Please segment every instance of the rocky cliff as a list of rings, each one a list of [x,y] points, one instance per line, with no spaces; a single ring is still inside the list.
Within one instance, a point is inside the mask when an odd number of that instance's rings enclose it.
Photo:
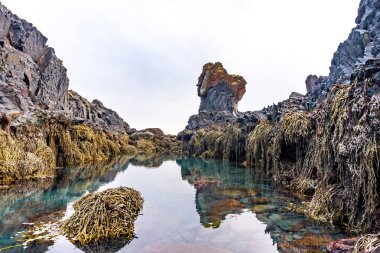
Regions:
[[[46,45],[48,39],[30,23],[13,14],[4,6],[0,4],[0,187],[20,181],[54,176],[56,166],[73,165],[105,161],[123,154],[149,154],[175,152],[179,151],[179,143],[175,141],[175,136],[168,136],[159,131],[146,129],[142,131],[131,130],[128,124],[114,111],[105,107],[98,99],[90,102],[74,91],[68,90],[69,82],[67,71],[62,62],[56,55],[54,49]]]
[[[352,30],[347,39],[339,45],[337,50],[334,54],[331,63],[329,76],[325,77],[308,76],[307,85],[308,96],[310,100],[315,100],[321,96],[325,99],[327,93],[332,85],[337,84],[350,84],[351,75],[358,66],[364,64],[367,60],[380,57],[380,26],[379,22],[380,14],[379,10],[380,6],[380,2],[377,0],[361,0],[358,11],[358,15],[355,21],[357,25]],[[311,105],[314,105],[313,101],[309,101]]]
[[[288,99],[259,111],[239,113],[234,117],[221,119],[208,118],[207,124],[192,124],[193,115],[186,129],[179,134],[178,138],[183,140],[183,154],[190,155],[226,159],[254,167],[270,175],[274,181],[296,193],[300,193],[307,202],[304,212],[314,219],[340,226],[352,232],[368,231],[379,226],[380,222],[376,217],[380,210],[379,196],[380,190],[380,130],[379,126],[380,106],[380,60],[379,55],[380,1],[370,0],[361,0],[356,25],[347,40],[339,46],[333,58],[328,77],[309,76],[306,81],[308,93],[304,96],[298,93],[292,93]],[[229,99],[218,99],[218,103],[224,103],[219,112],[224,112],[230,105]],[[214,95],[215,98],[226,97],[223,90],[220,95]]]
[[[62,62],[56,55],[54,49],[46,45],[48,39],[37,29],[30,23],[20,18],[13,14],[4,6],[0,4],[0,111],[5,115],[11,114],[16,112],[21,115],[32,112],[40,110],[52,111],[59,112],[66,117],[90,123],[102,129],[124,133],[129,132],[129,126],[114,112],[104,107],[100,101],[96,100],[90,103],[78,94],[73,92],[69,93],[68,88],[69,84],[69,80],[67,76],[67,71]]]

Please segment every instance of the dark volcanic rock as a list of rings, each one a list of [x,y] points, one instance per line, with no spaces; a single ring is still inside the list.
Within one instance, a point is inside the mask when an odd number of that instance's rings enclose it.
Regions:
[[[314,87],[318,80],[318,76],[314,75],[309,75],[306,80],[305,82],[306,84],[307,91],[308,93],[313,91]]]
[[[3,45],[9,30],[11,23],[11,17],[12,15],[9,10],[4,7],[5,6],[0,5],[0,43]]]
[[[43,51],[46,46],[47,38],[30,23],[22,19],[20,19],[14,14],[11,18],[11,22],[7,37],[8,37],[12,46],[27,54],[31,56],[36,63],[39,59]]]
[[[331,63],[329,76],[314,82],[314,77],[312,82],[307,82],[307,89],[308,93],[314,93],[310,99],[314,99],[322,94],[322,98],[326,98],[326,93],[333,84],[350,84],[351,76],[356,68],[358,66],[366,62],[367,60],[380,57],[380,15],[379,0],[361,0],[356,21],[356,27],[353,28],[346,41],[340,44],[332,59]],[[315,88],[310,89],[310,83],[314,83]]]
[[[38,65],[40,69],[41,77],[40,83],[35,92],[36,97],[47,105],[48,108],[55,109],[64,109],[67,105],[67,93],[69,84],[69,80],[67,76],[67,71],[63,64],[61,60],[56,57],[55,53],[53,48],[48,47],[44,49],[44,50],[40,58],[39,57]]]
[[[216,112],[225,111],[232,113],[237,111],[237,104],[242,98],[246,91],[245,88],[246,82],[243,77],[236,75],[229,75],[220,62],[214,63],[208,63],[203,66],[203,70],[198,80],[198,94],[201,98],[201,104],[199,110],[200,111]]]

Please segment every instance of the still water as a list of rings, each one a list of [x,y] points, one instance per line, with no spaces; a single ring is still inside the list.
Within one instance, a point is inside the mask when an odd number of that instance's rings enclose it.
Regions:
[[[49,224],[65,218],[73,212],[72,205],[77,199],[87,193],[120,186],[132,187],[140,191],[144,199],[144,209],[135,224],[136,238],[129,243],[123,242],[113,242],[108,245],[79,248],[61,235],[49,240],[38,240],[3,251],[6,252],[52,252],[56,253],[77,252],[103,252],[154,253],[159,252],[233,253],[309,252],[325,252],[327,242],[345,236],[338,231],[312,222],[301,215],[289,211],[288,207],[290,203],[299,204],[295,199],[272,186],[269,180],[250,169],[240,167],[226,162],[193,158],[184,158],[173,160],[163,157],[149,158],[135,157],[122,160],[112,164],[77,168],[58,169],[57,178],[38,182],[30,182],[21,186],[0,191],[0,248],[20,244],[21,233],[36,224]]]

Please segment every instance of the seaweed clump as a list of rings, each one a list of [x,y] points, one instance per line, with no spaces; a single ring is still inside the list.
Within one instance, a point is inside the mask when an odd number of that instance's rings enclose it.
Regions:
[[[4,127],[5,130],[0,129],[0,185],[9,185],[14,183],[19,180],[26,180],[39,178],[54,177],[56,166],[74,166],[97,163],[111,160],[121,155],[133,155],[142,154],[146,155],[163,154],[179,154],[181,151],[181,143],[177,141],[175,136],[160,134],[159,132],[155,134],[148,132],[139,132],[132,134],[113,132],[98,128],[90,124],[75,122],[61,115],[55,115],[49,112],[43,111],[37,111],[31,117],[32,121],[22,116],[9,126]]]
[[[354,246],[352,253],[370,253],[379,252],[380,248],[380,235],[378,234],[371,234],[367,235],[364,235],[358,239]]]
[[[213,129],[207,129],[209,130],[201,129],[193,132],[189,130],[185,130],[179,134],[179,138],[183,141],[187,144],[182,146],[182,154],[185,156],[193,155],[194,156],[199,156],[207,158],[216,158],[217,154],[216,155],[218,144],[222,140],[219,138],[223,136],[223,132],[220,129],[217,128]]]
[[[79,199],[74,205],[75,213],[67,220],[62,223],[62,232],[73,242],[78,242],[83,245],[108,239],[124,238],[131,241],[134,237],[134,223],[143,207],[143,199],[138,191],[131,188],[123,187],[109,189],[98,193],[91,193]]]
[[[7,131],[0,130],[0,185],[8,185],[18,180],[26,180],[30,179],[51,177],[54,176],[55,162],[54,155],[50,148],[46,144],[43,140],[41,135],[36,137],[33,142],[25,138],[14,139]]]
[[[269,146],[270,140],[269,136],[273,129],[273,124],[269,120],[265,119],[260,121],[253,131],[247,136],[246,145],[246,158],[248,165],[255,165],[258,167],[265,169],[268,167],[268,163],[267,159],[268,159],[267,151]]]

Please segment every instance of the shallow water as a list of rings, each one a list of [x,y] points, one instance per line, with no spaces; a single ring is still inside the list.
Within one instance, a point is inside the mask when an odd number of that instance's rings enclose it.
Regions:
[[[148,253],[163,252],[218,252],[222,253],[257,252],[263,253],[280,252],[324,252],[326,243],[344,236],[339,231],[315,224],[302,216],[288,211],[287,207],[290,203],[299,204],[296,200],[273,187],[265,177],[255,174],[252,169],[242,168],[226,162],[190,158],[165,161],[164,157],[146,160],[134,158],[106,166],[93,166],[85,168],[59,169],[57,179],[34,183],[29,183],[18,188],[0,192],[0,248],[18,244],[19,232],[27,229],[33,222],[41,224],[59,220],[71,214],[73,202],[86,193],[119,186],[130,186],[140,191],[145,201],[144,208],[135,225],[136,238],[129,243],[123,242],[113,242],[108,245],[99,245],[80,249],[60,235],[47,243],[35,241],[25,246],[19,246],[3,252],[84,252],[144,252]]]

